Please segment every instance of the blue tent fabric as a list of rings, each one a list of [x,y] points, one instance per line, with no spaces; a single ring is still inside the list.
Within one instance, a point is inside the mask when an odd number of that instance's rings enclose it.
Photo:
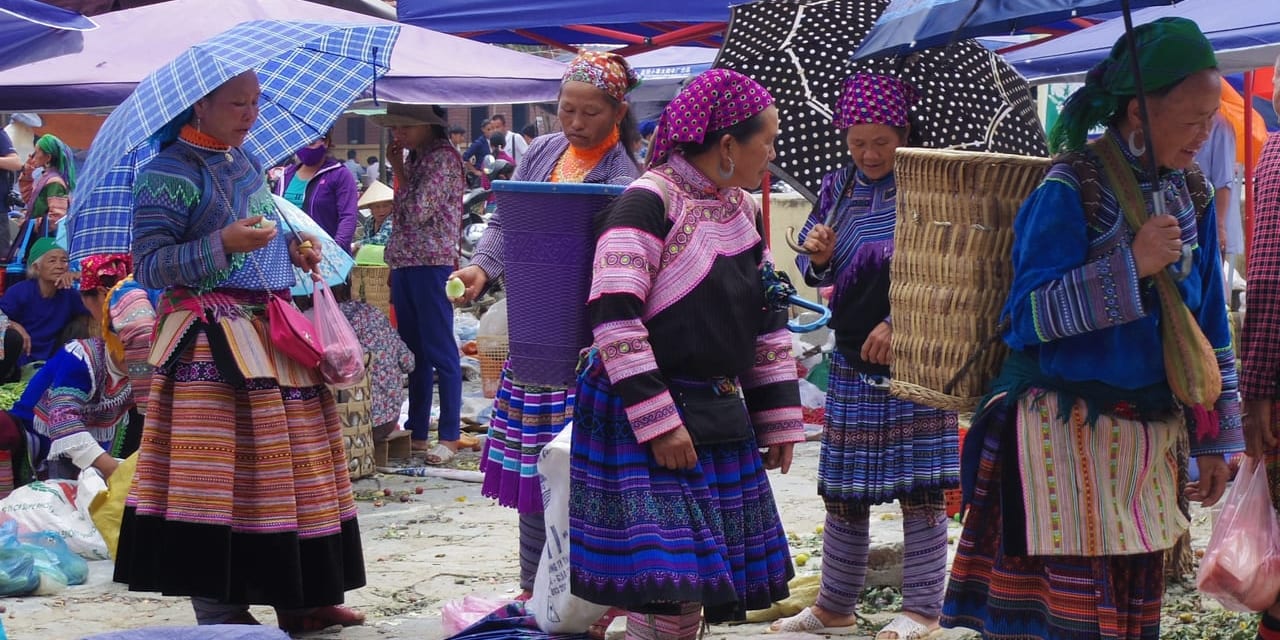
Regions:
[[[1208,37],[1217,52],[1220,69],[1228,73],[1268,66],[1274,63],[1280,51],[1280,3],[1276,0],[1232,0],[1229,10],[1225,10],[1221,0],[1185,0],[1173,6],[1153,7],[1133,12],[1134,25],[1144,24],[1166,16],[1184,17],[1195,21]],[[1098,25],[1039,44],[1011,52],[1004,58],[1033,83],[1080,80],[1090,67],[1105,58],[1114,42],[1124,33],[1123,19],[1112,19]]]
[[[0,71],[38,60],[79,51],[84,46],[81,32],[97,28],[96,23],[80,14],[34,0],[6,0],[0,7]]]
[[[83,640],[289,640],[290,636],[281,630],[267,626],[233,625],[207,625],[205,626],[177,627],[162,627],[111,632],[87,637]]]
[[[729,21],[731,4],[738,4],[743,0],[647,0],[643,2],[602,2],[598,0],[521,0],[517,11],[508,3],[476,2],[472,0],[398,0],[397,15],[400,22],[454,34],[465,34],[479,41],[500,44],[546,44],[517,34],[515,30],[526,30],[541,37],[568,44],[628,44],[619,40],[586,34],[562,28],[566,24],[594,25],[643,36],[661,35],[661,31],[641,24],[647,22],[655,22],[688,24]]]

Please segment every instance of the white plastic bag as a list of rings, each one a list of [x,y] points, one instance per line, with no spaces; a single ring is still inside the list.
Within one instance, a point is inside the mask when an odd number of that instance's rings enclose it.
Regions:
[[[527,605],[527,611],[533,615],[542,631],[550,633],[582,633],[607,613],[610,607],[591,603],[570,593],[570,540],[569,523],[571,422],[539,454],[538,469],[543,494],[546,541],[543,555],[536,575],[532,596]]]
[[[86,505],[86,512],[77,508],[77,483],[70,481],[53,480],[34,482],[16,489],[0,503],[0,513],[15,520],[23,532],[51,531],[62,536],[70,550],[89,560],[110,559],[106,544],[87,512],[87,500],[82,503]]]

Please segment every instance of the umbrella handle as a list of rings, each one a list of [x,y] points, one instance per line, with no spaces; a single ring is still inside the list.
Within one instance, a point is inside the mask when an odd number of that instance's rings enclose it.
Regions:
[[[796,235],[794,227],[787,227],[785,237],[787,245],[796,253],[800,255],[810,255],[812,252],[799,244],[792,238]]]
[[[827,324],[831,318],[831,312],[829,308],[824,305],[811,301],[797,295],[792,295],[788,298],[792,305],[820,313],[821,317],[809,323],[800,323],[795,320],[789,321],[787,326],[789,331],[796,333],[806,333],[814,331],[821,328]]]

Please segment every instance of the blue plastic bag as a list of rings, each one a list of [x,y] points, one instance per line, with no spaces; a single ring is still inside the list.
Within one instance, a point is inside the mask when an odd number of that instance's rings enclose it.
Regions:
[[[19,536],[23,547],[37,557],[37,571],[42,570],[42,565],[46,563],[61,573],[64,582],[69,585],[77,585],[84,584],[88,576],[88,566],[86,560],[71,551],[63,538],[57,533],[50,531],[42,531]],[[45,555],[45,563],[40,562],[40,555]],[[57,575],[51,576],[56,579]]]
[[[11,520],[0,524],[0,596],[24,595],[35,591],[40,583],[40,576],[36,569],[34,555],[23,549],[17,535],[17,523]]]

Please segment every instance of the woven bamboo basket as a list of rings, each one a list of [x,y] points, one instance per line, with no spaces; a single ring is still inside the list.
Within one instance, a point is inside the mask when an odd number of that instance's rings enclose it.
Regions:
[[[391,269],[386,266],[358,265],[352,268],[351,277],[351,290],[353,298],[364,302],[380,310],[385,314],[390,315],[391,291],[387,281]]]
[[[898,149],[895,170],[898,189],[894,256],[891,267],[890,303],[894,327],[891,395],[906,400],[951,411],[971,411],[999,371],[1008,351],[1000,337],[999,317],[1012,283],[1013,220],[1021,204],[1043,178],[1049,166],[1049,159],[948,150]]]
[[[366,354],[366,371],[362,381],[352,387],[341,389],[329,387],[334,396],[337,410],[342,427],[344,449],[346,453],[350,477],[354,479],[366,477],[375,474],[374,447],[371,418],[371,383],[369,369],[370,356]]]

